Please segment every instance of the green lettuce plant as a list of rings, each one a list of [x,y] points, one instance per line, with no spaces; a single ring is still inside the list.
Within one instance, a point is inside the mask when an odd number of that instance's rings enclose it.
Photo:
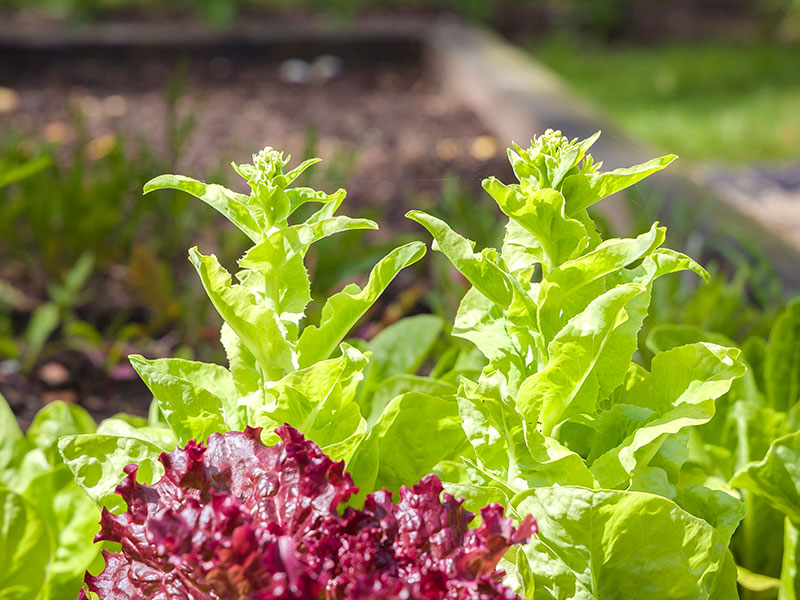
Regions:
[[[399,270],[422,258],[425,247],[417,241],[395,249],[376,264],[363,286],[351,284],[325,302],[318,322],[308,322],[311,283],[303,261],[310,244],[340,231],[376,227],[371,221],[335,215],[345,191],[328,194],[290,185],[315,159],[285,172],[289,160],[269,147],[254,157],[253,165],[233,165],[252,190],[248,195],[176,175],[159,176],[144,187],[146,192],[172,187],[194,195],[222,213],[253,241],[232,276],[213,256],[191,249],[190,256],[211,301],[224,320],[220,338],[228,357],[228,367],[178,359],[130,359],[155,398],[150,427],[62,437],[58,448],[79,484],[97,504],[118,511],[122,503],[113,493],[126,463],[139,463],[138,479],[150,484],[163,473],[156,456],[175,444],[249,426],[263,427],[265,443],[275,443],[273,428],[287,421],[336,460],[345,460],[361,495],[384,487],[394,491],[434,470],[454,495],[466,497],[472,508],[499,501],[514,515],[535,514],[541,533],[502,564],[523,597],[563,599],[632,598],[644,591],[653,598],[735,598],[737,571],[728,544],[744,513],[743,504],[729,488],[683,477],[692,433],[715,417],[715,403],[745,371],[738,350],[706,341],[692,341],[657,353],[648,368],[638,362],[637,337],[648,310],[654,280],[683,269],[708,277],[693,259],[662,247],[666,232],[656,225],[636,238],[601,240],[586,208],[665,167],[674,157],[666,156],[632,168],[603,172],[587,152],[597,136],[578,143],[549,130],[527,149],[517,146],[508,153],[519,182],[508,186],[490,177],[483,184],[508,219],[503,247],[475,252],[474,245],[436,217],[415,210],[408,214],[432,233],[435,245],[471,283],[453,323],[452,334],[475,346],[472,352],[455,345],[433,363],[431,351],[445,326],[438,317],[420,316],[402,320],[368,342],[345,339]],[[295,210],[309,201],[323,205],[303,222],[289,223]]]
[[[472,284],[457,313],[452,334],[472,340],[489,361],[477,380],[462,379],[457,396],[461,421],[474,453],[441,468],[455,491],[479,503],[492,498],[521,513],[536,513],[541,533],[516,558],[528,597],[561,599],[632,598],[646,588],[648,596],[662,598],[728,598],[736,596],[736,570],[727,545],[744,513],[741,502],[726,492],[680,482],[681,467],[688,457],[688,431],[712,419],[716,401],[744,371],[738,350],[708,343],[687,344],[655,355],[649,371],[636,362],[637,335],[646,316],[654,279],[683,269],[706,277],[705,271],[687,256],[662,247],[666,230],[657,226],[633,239],[601,240],[586,210],[603,198],[631,185],[671,163],[671,155],[628,168],[603,173],[587,152],[597,136],[579,143],[550,130],[525,149],[517,146],[508,154],[519,183],[507,185],[489,177],[482,185],[509,218],[502,247],[475,252],[474,245],[432,215],[414,211],[408,214],[432,233],[435,245]]]
[[[151,360],[133,355],[130,361],[154,395],[154,410],[180,443],[207,439],[211,433],[262,426],[265,443],[276,443],[274,428],[288,421],[334,460],[345,459],[363,494],[384,487],[396,490],[405,483],[417,481],[443,459],[455,456],[466,446],[454,398],[459,374],[479,371],[483,362],[474,363],[474,353],[453,349],[444,353],[426,377],[418,374],[445,326],[439,316],[423,315],[401,320],[369,341],[343,341],[401,269],[421,259],[426,246],[416,241],[394,249],[375,265],[362,287],[352,283],[326,300],[318,323],[308,323],[304,312],[311,299],[311,283],[303,261],[310,244],[341,231],[377,228],[372,221],[335,215],[345,196],[344,189],[328,194],[290,184],[318,159],[311,159],[284,173],[289,159],[269,147],[253,157],[253,165],[233,165],[251,188],[249,196],[174,174],[157,177],[144,186],[147,193],[168,187],[188,192],[218,210],[251,239],[253,246],[240,258],[234,277],[213,257],[193,248],[189,256],[211,301],[224,320],[220,338],[229,360],[228,367],[176,358]],[[60,450],[79,482],[97,504],[114,509],[122,507],[113,492],[126,461],[144,464],[139,476],[148,484],[163,473],[157,457],[163,448],[153,440],[123,436],[77,435],[61,439]],[[303,222],[289,224],[294,211],[310,201],[323,205]]]

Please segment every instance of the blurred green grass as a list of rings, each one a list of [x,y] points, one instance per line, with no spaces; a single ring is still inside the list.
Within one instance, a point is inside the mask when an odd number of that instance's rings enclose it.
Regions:
[[[579,43],[575,38],[554,37],[531,46],[534,56],[564,77],[573,89],[603,108],[625,133],[689,160],[741,163],[767,161],[800,160],[800,46],[759,43],[742,44],[710,41],[637,47]]]

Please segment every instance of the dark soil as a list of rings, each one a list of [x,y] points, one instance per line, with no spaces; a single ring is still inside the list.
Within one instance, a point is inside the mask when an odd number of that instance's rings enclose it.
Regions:
[[[472,113],[446,99],[426,75],[417,44],[340,45],[327,49],[318,45],[263,48],[247,44],[207,48],[63,48],[59,50],[19,50],[0,44],[0,87],[6,88],[6,107],[0,111],[0,134],[57,143],[64,157],[68,157],[80,135],[88,137],[87,159],[101,157],[119,134],[132,146],[143,144],[163,154],[177,153],[174,171],[203,179],[219,174],[219,165],[230,161],[249,162],[249,155],[267,144],[293,154],[296,163],[308,152],[326,159],[311,184],[327,191],[348,187],[348,215],[375,208],[383,231],[414,228],[402,215],[411,207],[427,208],[434,203],[445,179],[455,179],[479,192],[480,179],[491,174],[510,180],[503,142],[494,139]],[[145,415],[151,396],[132,371],[122,366],[108,372],[100,356],[65,351],[39,364],[30,377],[21,376],[13,362],[0,360],[0,389],[24,427],[43,404],[59,399],[82,404],[99,420],[120,411]],[[169,122],[195,122],[184,142],[170,141]],[[308,64],[315,74],[296,84],[287,80],[291,67],[302,72]],[[402,287],[392,293],[402,297]]]
[[[102,153],[113,135],[121,134],[132,143],[138,139],[161,152],[169,152],[170,142],[166,122],[195,121],[175,167],[178,172],[203,179],[231,160],[248,163],[250,154],[267,145],[287,151],[299,160],[307,150],[325,160],[314,183],[325,189],[348,186],[350,207],[381,206],[384,223],[395,226],[415,195],[437,194],[443,177],[459,177],[475,185],[487,174],[507,175],[508,169],[501,144],[492,138],[473,114],[438,94],[420,64],[420,50],[411,44],[396,46],[337,47],[330,53],[310,55],[297,47],[294,57],[284,49],[263,49],[247,46],[160,52],[150,50],[100,49],[65,52],[11,52],[0,60],[0,83],[18,93],[18,109],[0,115],[0,131],[12,131],[62,143],[66,153],[82,127],[92,141],[89,155]],[[288,83],[286,74],[294,68],[301,72],[311,65],[307,83]],[[172,113],[167,100],[170,89],[180,91]],[[327,80],[312,73],[328,68],[334,75]]]

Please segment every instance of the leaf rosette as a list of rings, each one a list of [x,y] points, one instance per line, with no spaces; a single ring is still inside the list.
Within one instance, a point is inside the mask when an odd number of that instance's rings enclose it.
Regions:
[[[185,447],[160,456],[165,473],[152,487],[136,482],[136,465],[126,467],[126,478],[117,489],[128,509],[119,516],[104,509],[97,541],[119,542],[121,553],[104,552],[106,567],[98,576],[86,575],[87,588],[101,600],[188,598],[195,600],[267,599],[392,599],[513,600],[519,597],[501,584],[503,573],[495,568],[502,555],[512,546],[525,543],[537,526],[529,516],[515,529],[498,504],[483,508],[480,527],[468,529],[473,516],[451,495],[443,492],[438,477],[430,475],[411,488],[401,487],[399,504],[386,489],[367,496],[362,510],[348,507],[340,514],[337,510],[356,490],[343,462],[332,462],[319,447],[285,424],[276,431],[281,441],[270,447],[261,443],[259,429],[210,435],[207,446],[191,441]]]

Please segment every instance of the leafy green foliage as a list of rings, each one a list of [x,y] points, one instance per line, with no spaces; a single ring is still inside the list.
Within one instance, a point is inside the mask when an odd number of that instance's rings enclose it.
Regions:
[[[557,599],[632,598],[641,592],[643,585],[654,598],[735,598],[735,569],[730,558],[725,537],[702,520],[678,509],[666,499],[647,494],[578,488],[541,487],[530,490],[516,499],[518,510],[538,515],[541,534],[525,549],[536,577],[536,597]]]
[[[59,449],[67,465],[75,476],[75,480],[92,500],[100,507],[115,509],[122,507],[122,500],[113,492],[122,479],[120,473],[127,464],[135,463],[139,465],[143,480],[152,482],[162,474],[161,466],[156,459],[164,449],[141,437],[130,437],[117,434],[92,433],[72,436],[64,436],[59,444]]]
[[[800,524],[800,431],[780,438],[772,443],[763,461],[748,464],[734,476],[732,483],[736,486],[761,496],[771,505],[782,512],[792,521]]]
[[[289,160],[269,147],[253,157],[253,165],[234,165],[235,170],[249,182],[250,196],[180,176],[163,175],[145,185],[145,193],[171,187],[190,193],[216,209],[247,235],[254,244],[239,260],[239,269],[233,277],[215,257],[192,249],[189,256],[211,301],[224,320],[220,338],[230,361],[228,367],[179,359],[150,360],[134,355],[130,361],[154,395],[158,419],[163,419],[172,435],[164,436],[156,426],[132,428],[116,422],[90,434],[62,438],[59,448],[79,484],[99,506],[116,509],[121,506],[112,491],[122,478],[122,465],[137,462],[146,481],[161,473],[155,457],[176,442],[207,439],[212,433],[244,429],[246,425],[264,428],[264,441],[270,443],[275,428],[288,421],[335,460],[346,459],[365,493],[383,486],[395,489],[430,472],[435,465],[465,445],[454,398],[458,374],[468,372],[471,363],[459,361],[457,348],[436,369],[436,377],[418,374],[444,329],[439,317],[421,316],[398,322],[371,341],[343,341],[401,269],[419,260],[426,253],[423,243],[413,242],[392,250],[374,266],[363,288],[351,283],[325,301],[318,323],[310,323],[305,312],[311,300],[311,282],[303,261],[311,245],[341,231],[377,228],[372,221],[335,215],[346,194],[342,189],[330,195],[290,184],[318,160],[314,158],[284,173]],[[289,219],[298,208],[311,201],[323,205],[300,223],[290,224]],[[407,429],[424,412],[427,417],[417,436],[407,436]],[[415,456],[398,453],[398,448],[415,449]]]
[[[147,439],[161,440],[171,449],[176,443],[170,432],[162,427],[147,428],[142,420],[123,415],[104,421],[99,427],[88,413],[78,406],[57,401],[47,405],[37,413],[26,434],[21,433],[14,416],[4,399],[0,396],[0,532],[0,597],[10,600],[38,598],[42,600],[75,597],[85,573],[99,558],[100,548],[92,543],[101,513],[85,490],[95,493],[100,490],[119,505],[119,499],[111,493],[119,481],[119,473],[108,468],[113,463],[120,469],[132,460],[139,460],[146,465],[148,458],[155,458],[162,450]],[[137,453],[131,444],[123,452],[115,452],[122,438],[113,436],[114,445],[100,443],[109,436],[100,433],[112,429],[120,432],[123,422],[125,432],[137,438],[136,443],[147,447],[148,453]],[[79,475],[76,480],[71,469]]]
[[[626,597],[645,587],[661,597],[724,598],[735,589],[736,571],[726,546],[744,512],[740,501],[724,492],[681,482],[680,471],[688,456],[685,446],[689,431],[713,419],[716,402],[745,371],[737,350],[710,343],[690,343],[656,355],[649,370],[634,361],[638,334],[648,310],[653,282],[663,275],[687,269],[706,278],[706,272],[689,257],[661,247],[666,231],[655,226],[635,239],[602,241],[585,209],[667,165],[675,157],[667,156],[632,168],[603,172],[586,152],[596,137],[578,143],[549,130],[527,149],[516,146],[508,154],[519,183],[507,185],[489,177],[483,185],[509,219],[502,248],[475,252],[474,245],[434,217],[414,211],[408,214],[434,235],[434,248],[444,253],[473,286],[462,301],[453,332],[474,342],[488,361],[477,380],[462,379],[457,396],[462,425],[474,453],[463,457],[464,468],[447,473],[455,489],[473,488],[472,498],[484,500],[491,489],[497,489],[514,510],[552,511],[553,520],[514,568],[529,570],[539,597]],[[555,554],[554,548],[575,548],[570,558]],[[657,569],[660,583],[654,584],[650,568]]]
[[[42,156],[35,159],[14,166],[10,168],[4,169],[0,177],[0,189],[11,184],[28,178],[39,173],[51,165],[51,159],[47,156]]]
[[[781,600],[797,598],[800,593],[800,569],[797,562],[800,557],[800,538],[797,531],[800,526],[800,429],[794,433],[774,440],[763,461],[749,463],[736,473],[730,484],[745,491],[779,513],[785,515],[783,526],[783,555],[781,561],[779,591],[778,596]],[[780,532],[780,527],[775,527],[765,535],[775,538],[774,542],[780,542],[779,536],[775,534]]]
[[[737,583],[790,595],[797,584],[796,462],[797,396],[797,312],[793,307],[776,322],[769,342],[746,343],[744,355],[720,335],[707,336],[696,328],[654,328],[646,342],[653,359],[643,360],[638,343],[656,279],[685,270],[706,278],[707,272],[689,257],[663,247],[666,231],[656,224],[635,238],[602,240],[586,208],[668,165],[673,155],[605,173],[587,152],[597,136],[579,143],[550,130],[525,149],[517,145],[508,153],[518,183],[486,179],[483,186],[508,218],[501,247],[481,249],[434,216],[414,210],[408,215],[432,233],[434,245],[472,285],[459,305],[451,333],[470,348],[455,343],[433,363],[433,351],[447,328],[439,317],[424,315],[401,320],[369,341],[346,338],[400,270],[422,258],[426,248],[416,241],[392,250],[376,264],[362,287],[352,283],[326,300],[316,323],[310,318],[311,282],[303,260],[312,244],[341,231],[374,228],[372,221],[336,216],[345,191],[329,194],[291,185],[315,160],[285,172],[290,160],[269,147],[253,157],[253,165],[233,165],[252,188],[248,196],[175,175],[159,176],[144,187],[146,192],[171,187],[193,194],[230,219],[253,243],[232,275],[216,257],[192,249],[189,256],[211,301],[224,320],[220,338],[228,357],[228,367],[178,359],[130,359],[154,396],[154,410],[148,423],[109,419],[95,431],[75,431],[58,442],[59,452],[79,483],[97,505],[119,510],[119,499],[112,494],[126,463],[137,462],[141,479],[151,482],[161,474],[158,453],[193,439],[204,440],[214,433],[262,426],[264,441],[271,444],[275,426],[288,422],[335,460],[345,460],[362,495],[384,486],[392,491],[433,471],[472,508],[499,501],[517,519],[531,512],[540,519],[541,533],[530,545],[515,550],[502,562],[516,588],[528,598],[627,598],[647,589],[653,596],[723,600],[735,596]],[[758,547],[757,534],[780,531],[783,552],[765,551],[757,562],[742,551]],[[322,206],[300,223],[289,222],[297,208],[312,201]],[[0,464],[18,465],[16,446],[0,446]],[[41,427],[34,437],[53,453],[53,437]],[[762,568],[777,559],[784,572]]]
[[[49,555],[52,553],[46,524],[43,518],[31,503],[18,494],[4,489],[0,489],[0,529],[2,533],[0,543],[4,549],[0,582],[4,598],[28,598],[46,597],[42,590],[41,582],[45,580]]]
[[[732,542],[732,548],[739,570],[739,582],[743,589],[742,596],[746,600],[770,597],[791,598],[782,588],[800,585],[796,564],[797,491],[800,487],[798,472],[797,439],[800,428],[800,394],[798,388],[798,331],[800,327],[800,305],[796,300],[789,303],[773,322],[767,340],[754,336],[744,341],[742,358],[748,366],[748,373],[733,384],[729,392],[720,397],[717,413],[709,423],[692,431],[689,456],[682,475],[683,479],[729,490],[742,496],[746,506],[746,515]],[[661,326],[651,331],[646,342],[652,351],[664,351],[677,344],[696,342],[731,343],[723,335],[687,326]]]

